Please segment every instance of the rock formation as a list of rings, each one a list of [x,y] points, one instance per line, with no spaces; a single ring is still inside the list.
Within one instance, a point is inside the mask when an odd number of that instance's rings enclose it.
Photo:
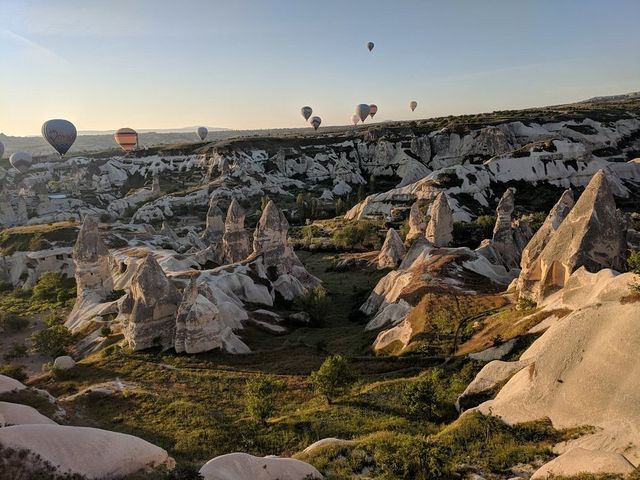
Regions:
[[[224,227],[223,244],[224,256],[227,263],[235,263],[245,259],[250,254],[249,239],[244,227],[245,215],[245,211],[234,198],[231,203],[228,209]]]
[[[600,451],[594,451],[582,448],[576,448],[566,452],[540,468],[531,476],[531,480],[551,479],[561,477],[563,478],[583,476],[589,474],[596,476],[602,475],[606,478],[611,478],[610,475],[615,475],[618,479],[620,475],[625,476],[638,472],[631,462],[623,455],[619,453]]]
[[[75,264],[75,273],[78,301],[90,296],[103,299],[113,290],[113,281],[111,271],[111,258],[108,250],[101,238],[96,221],[91,216],[87,215],[79,232],[73,252],[73,257]]]
[[[324,477],[312,466],[302,461],[290,458],[266,457],[262,458],[243,453],[231,453],[214,458],[209,461],[199,470],[205,480],[235,480],[244,479],[277,480],[319,480]]]
[[[205,229],[201,236],[202,240],[213,247],[214,250],[219,250],[222,255],[222,243],[225,227],[225,223],[222,212],[217,205],[217,200],[212,197],[207,214]]]
[[[515,206],[515,189],[509,187],[504,193],[498,204],[496,211],[496,222],[494,226],[492,241],[492,247],[504,266],[510,269],[518,267],[520,255],[514,239],[514,232],[512,228],[512,216]]]
[[[130,285],[129,290],[120,307],[120,317],[123,323],[125,337],[132,349],[139,350],[156,346],[167,348],[173,346],[174,336],[176,326],[175,322],[176,314],[180,300],[180,294],[167,277],[153,256],[149,254],[138,267]]]
[[[426,219],[421,210],[418,204],[418,202],[414,202],[410,210],[408,222],[409,226],[409,231],[406,238],[406,241],[409,242],[421,236],[425,235],[425,232],[427,224]]]
[[[395,268],[400,264],[406,253],[404,245],[401,238],[394,228],[390,228],[387,232],[384,243],[376,260],[378,268]]]
[[[619,271],[623,269],[626,250],[625,235],[605,173],[601,169],[592,179],[583,193],[557,229],[549,234],[544,248],[540,249],[545,239],[541,235],[531,247],[528,256],[526,268],[521,272],[517,284],[520,290],[520,296],[539,301],[553,290],[563,287],[571,274],[583,265],[590,273],[605,268],[611,268]],[[558,206],[558,210],[567,210],[566,197],[565,204]],[[533,260],[533,253],[541,249],[539,255]]]
[[[426,229],[426,237],[435,247],[444,247],[450,244],[452,240],[453,224],[453,213],[449,205],[447,197],[445,193],[440,193],[436,198],[431,209],[431,217]]]

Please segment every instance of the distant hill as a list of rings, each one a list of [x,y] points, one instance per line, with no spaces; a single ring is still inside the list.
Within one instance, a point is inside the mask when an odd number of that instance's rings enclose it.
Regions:
[[[577,103],[601,103],[614,102],[628,100],[636,99],[640,98],[640,92],[631,92],[631,93],[615,95],[605,96],[601,96],[593,97],[588,99]]]
[[[157,133],[161,134],[170,133],[192,133],[196,131],[199,126],[191,126],[189,127],[156,129],[136,129],[138,133]],[[82,130],[78,131],[78,135],[113,135],[116,130]],[[210,132],[229,131],[232,129],[216,127],[206,127]]]

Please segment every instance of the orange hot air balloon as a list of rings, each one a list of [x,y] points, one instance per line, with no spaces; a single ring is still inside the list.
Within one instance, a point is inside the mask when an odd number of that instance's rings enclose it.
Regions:
[[[373,104],[369,105],[369,110],[370,108],[369,115],[372,119],[376,113],[377,113],[378,109],[377,105]]]
[[[120,128],[114,135],[115,140],[122,149],[126,152],[136,151],[138,144],[138,135],[136,131],[130,128]]]

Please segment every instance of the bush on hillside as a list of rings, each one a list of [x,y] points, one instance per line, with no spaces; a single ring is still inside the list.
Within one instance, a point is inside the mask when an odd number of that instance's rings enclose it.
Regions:
[[[30,336],[34,351],[51,357],[55,357],[67,354],[71,345],[74,343],[74,336],[64,325],[54,324],[45,329],[35,332]]]
[[[268,417],[272,415],[275,410],[275,394],[283,390],[285,386],[285,383],[271,375],[262,375],[258,376],[254,376],[247,381],[245,388],[245,397],[247,413],[254,421],[265,424]]]
[[[340,355],[327,357],[319,369],[311,373],[310,379],[316,393],[324,397],[330,406],[337,397],[346,394],[352,386],[355,380],[355,376],[346,358]]]

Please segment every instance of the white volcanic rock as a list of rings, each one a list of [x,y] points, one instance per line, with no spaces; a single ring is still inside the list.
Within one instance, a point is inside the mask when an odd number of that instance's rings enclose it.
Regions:
[[[369,321],[365,327],[366,331],[374,330],[385,327],[394,326],[396,325],[406,318],[413,308],[409,303],[402,299],[395,303],[387,304],[379,310],[373,318]]]
[[[322,480],[322,476],[314,467],[304,462],[290,458],[268,457],[257,457],[244,453],[231,453],[209,460],[200,470],[200,474],[207,480],[295,480]]]
[[[378,268],[396,268],[400,263],[406,253],[404,245],[401,238],[394,228],[390,228],[387,232],[386,237],[376,261]]]
[[[201,237],[203,241],[205,241],[210,252],[208,258],[212,261],[219,264],[223,262],[224,253],[223,250],[223,234],[224,236],[225,223],[222,211],[217,207],[217,199],[213,198],[212,197],[206,218],[206,225]]]
[[[26,386],[19,381],[10,377],[0,374],[0,394],[8,393],[23,390],[27,388]]]
[[[223,245],[225,260],[229,263],[233,263],[246,259],[250,252],[249,238],[244,227],[245,216],[245,212],[237,201],[233,199],[228,209],[226,218],[223,239]]]
[[[82,475],[89,479],[118,478],[134,474],[140,470],[163,465],[172,468],[175,464],[166,451],[139,438],[129,435],[92,428],[54,425],[18,425],[0,429],[0,443],[4,447],[19,450],[25,449],[53,466],[58,474],[75,474]],[[34,459],[28,455],[25,459],[25,472],[29,471],[30,464]]]
[[[569,477],[576,476],[580,474],[611,474],[626,475],[637,472],[636,468],[629,461],[624,455],[617,453],[602,451],[594,451],[581,448],[575,448],[563,454],[544,465],[532,475],[531,480],[535,480],[548,479],[558,477]]]
[[[56,424],[56,422],[41,414],[35,409],[29,406],[13,403],[0,401],[0,428],[2,428],[14,425],[35,424]]]
[[[426,229],[426,237],[429,242],[438,247],[446,247],[452,242],[453,222],[453,213],[449,205],[447,195],[441,192],[436,198],[431,208],[431,216]]]
[[[68,370],[74,368],[76,364],[74,360],[69,356],[60,356],[54,359],[53,365],[55,369],[62,370]]]
[[[638,315],[638,302],[622,300],[630,294],[629,285],[635,280],[632,273],[620,274],[606,269],[594,274],[581,268],[572,274],[562,289],[545,299],[543,306],[546,310],[568,309],[573,312],[553,323],[521,356],[520,361],[530,362],[529,366],[521,370],[510,379],[493,400],[483,403],[479,408],[481,412],[499,416],[510,424],[530,421],[548,417],[557,429],[590,425],[597,427],[595,432],[575,439],[562,446],[563,451],[576,447],[622,453],[633,462],[640,462],[640,447],[637,434],[640,429],[640,384],[635,380],[640,373],[640,366],[637,361],[637,351],[640,344],[640,331],[637,327]]]
[[[522,272],[528,272],[535,261],[540,255],[554,233],[556,232],[575,204],[573,194],[571,190],[567,188],[547,216],[543,224],[533,236],[527,245],[522,251],[520,267]],[[527,274],[519,276],[517,290],[522,290],[524,280]]]
[[[604,268],[612,268],[619,271],[623,269],[626,250],[626,242],[622,224],[604,171],[599,171],[593,178],[574,206],[560,225],[550,236],[539,255],[521,273],[517,283],[520,289],[520,295],[537,301],[543,298],[550,292],[563,286],[574,271],[583,266],[592,273]]]
[[[410,210],[408,222],[409,226],[409,231],[407,235],[406,240],[408,242],[425,234],[427,223],[426,219],[419,206],[417,202],[414,202]]]
[[[167,277],[153,255],[147,255],[143,261],[138,267],[129,287],[129,291],[120,305],[119,318],[124,326],[124,334],[129,346],[135,350],[139,350],[156,346],[167,348],[173,346],[176,313],[180,302],[180,293]]]
[[[512,217],[515,206],[515,189],[509,187],[503,195],[496,209],[496,222],[494,226],[492,241],[492,246],[498,257],[503,265],[510,269],[519,266],[520,251],[518,252],[514,239],[512,224]]]
[[[215,303],[214,294],[206,283],[197,284],[195,277],[193,277],[183,293],[182,299],[177,313],[176,322],[175,347],[176,352],[198,353],[222,347],[224,342],[229,345],[233,353],[249,351],[247,346],[233,334],[233,329],[241,328],[241,319],[246,319],[246,314],[241,317],[230,318],[219,310]]]
[[[348,440],[331,437],[329,438],[324,438],[313,443],[304,449],[302,453],[307,454],[311,453],[329,446],[342,446],[351,445],[357,442],[352,440]]]

